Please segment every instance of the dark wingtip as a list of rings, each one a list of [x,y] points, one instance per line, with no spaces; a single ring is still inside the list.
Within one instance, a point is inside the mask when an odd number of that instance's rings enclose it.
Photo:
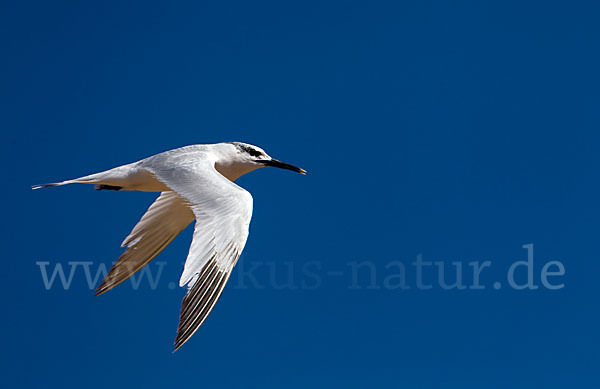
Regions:
[[[122,187],[121,186],[117,186],[102,184],[98,184],[93,187],[97,190],[111,190],[118,191],[122,189]]]
[[[107,287],[107,285],[103,282],[102,284],[95,289],[95,296],[99,296],[105,293],[112,288]]]
[[[182,334],[180,331],[179,325],[178,328],[177,335],[173,344],[174,346],[172,353],[174,353],[180,349],[185,343],[185,340],[182,339]]]

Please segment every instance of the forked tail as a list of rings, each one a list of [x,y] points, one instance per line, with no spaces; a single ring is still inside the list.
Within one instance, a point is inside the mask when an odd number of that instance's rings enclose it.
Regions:
[[[131,165],[125,165],[116,168],[90,175],[65,181],[32,186],[33,191],[34,190],[47,187],[60,186],[74,183],[91,184],[95,184],[95,188],[98,190],[106,189],[111,190],[121,190],[122,188],[130,183]]]

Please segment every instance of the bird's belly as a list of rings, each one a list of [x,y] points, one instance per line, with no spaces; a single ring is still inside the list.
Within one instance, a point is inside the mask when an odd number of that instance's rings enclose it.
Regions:
[[[131,174],[130,178],[131,180],[129,186],[122,188],[125,190],[134,190],[146,192],[159,192],[170,191],[171,189],[166,186],[162,181],[158,180],[154,174],[144,169],[136,169],[136,171]]]

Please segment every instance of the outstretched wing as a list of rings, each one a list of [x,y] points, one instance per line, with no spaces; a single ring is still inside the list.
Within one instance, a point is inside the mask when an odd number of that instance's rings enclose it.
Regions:
[[[232,271],[246,243],[252,211],[252,195],[220,174],[214,167],[214,162],[207,159],[179,158],[175,156],[167,161],[161,160],[149,161],[144,167],[187,202],[196,217],[196,223],[193,239],[180,282],[180,286],[188,285],[188,294],[183,298],[177,337],[175,341],[175,350],[181,347],[197,330],[204,321],[218,300]]]
[[[130,234],[126,237],[121,246],[127,246],[126,250],[118,259],[100,285],[96,290],[96,295],[102,294],[124,281],[152,260],[184,229],[195,219],[193,213],[185,201],[174,192],[167,191],[161,193],[136,225]]]

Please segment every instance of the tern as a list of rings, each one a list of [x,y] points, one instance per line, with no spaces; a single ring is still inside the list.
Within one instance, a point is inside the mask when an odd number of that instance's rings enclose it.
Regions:
[[[262,148],[241,142],[228,142],[215,144],[186,146],[157,154],[139,161],[87,176],[55,183],[34,186],[33,189],[77,183],[94,184],[97,190],[160,192],[159,196],[151,205],[120,246],[127,247],[96,290],[96,295],[101,295],[126,280],[157,256],[179,233],[195,220],[193,238],[179,283],[180,288],[187,285],[188,290],[182,302],[174,350],[178,350],[201,326],[217,302],[247,241],[254,200],[250,193],[234,183],[237,178],[259,168],[270,166],[305,174],[305,170],[270,157]]]

